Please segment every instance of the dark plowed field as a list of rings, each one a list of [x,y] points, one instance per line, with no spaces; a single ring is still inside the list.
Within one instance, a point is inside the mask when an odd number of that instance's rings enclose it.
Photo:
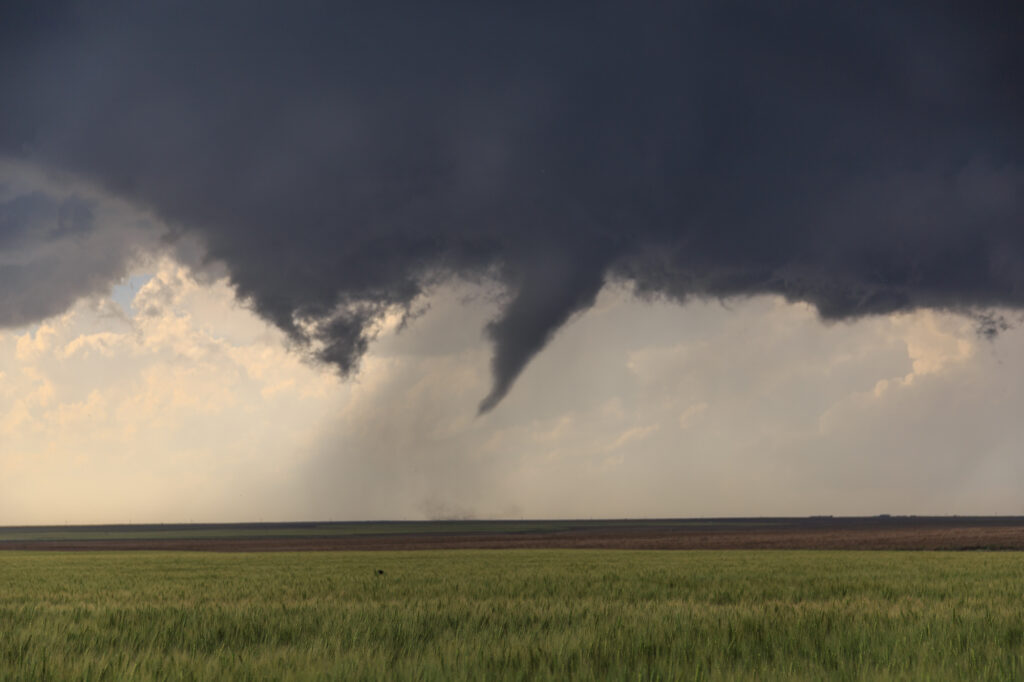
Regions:
[[[250,524],[146,526],[37,527],[0,528],[0,550],[158,550],[239,552],[286,551],[564,548],[609,549],[831,549],[892,550],[1024,550],[1024,517],[872,517],[868,518],[821,518],[570,521],[491,521]]]

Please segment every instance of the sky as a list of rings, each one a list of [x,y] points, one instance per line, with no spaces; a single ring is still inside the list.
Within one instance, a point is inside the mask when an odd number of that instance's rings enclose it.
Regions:
[[[290,520],[1024,513],[1021,409],[1024,405],[1024,127],[1022,13],[1011,3],[976,6],[725,2],[483,5],[380,2],[372,6],[108,2],[5,3],[0,16],[0,123],[0,524]]]

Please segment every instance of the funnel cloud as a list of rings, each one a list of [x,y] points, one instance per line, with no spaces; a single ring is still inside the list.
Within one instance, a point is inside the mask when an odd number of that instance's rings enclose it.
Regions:
[[[11,2],[0,11],[0,155],[12,163],[70,177],[145,210],[204,245],[207,260],[223,262],[238,295],[300,345],[346,374],[356,371],[381,319],[449,280],[496,282],[505,295],[485,334],[493,343],[493,385],[479,406],[484,413],[500,403],[526,365],[573,315],[589,308],[606,282],[626,283],[640,296],[679,301],[772,294],[813,304],[822,318],[835,320],[929,307],[973,314],[989,336],[1006,326],[990,309],[1024,307],[1024,47],[1024,14],[1015,3],[663,3],[511,4],[383,2],[365,4]],[[27,291],[33,266],[48,284],[29,295],[0,295],[0,325],[43,319],[124,274],[126,257],[106,240],[75,236],[101,231],[94,208],[76,199],[7,194],[0,206],[0,280]],[[32,253],[60,254],[96,269],[50,283],[53,258],[18,259],[31,245]],[[44,250],[42,244],[77,241],[79,249]]]

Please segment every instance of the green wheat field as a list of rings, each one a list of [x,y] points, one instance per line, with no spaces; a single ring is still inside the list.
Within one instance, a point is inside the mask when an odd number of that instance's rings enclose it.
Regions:
[[[970,679],[1024,679],[1024,557],[1014,553],[925,553],[758,551],[691,552],[552,550],[267,553],[263,554],[169,553],[0,553],[0,680],[251,679],[565,680]]]

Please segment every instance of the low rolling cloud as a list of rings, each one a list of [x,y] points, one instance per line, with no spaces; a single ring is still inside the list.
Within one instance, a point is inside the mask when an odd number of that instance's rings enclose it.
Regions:
[[[141,258],[159,245],[162,232],[149,217],[123,204],[71,183],[55,181],[27,168],[0,162],[0,327],[19,327],[62,313],[79,299],[107,291],[112,281],[118,280]]]
[[[498,314],[483,325],[492,346],[492,380],[478,408],[486,412],[500,403],[523,370],[569,319],[590,308],[609,281],[624,284],[641,297],[679,301],[772,294],[812,304],[821,317],[834,320],[926,308],[969,312],[990,335],[1006,325],[990,308],[1024,306],[1024,132],[1022,12],[1009,3],[944,7],[873,2],[837,6],[814,3],[594,3],[583,8],[526,2],[503,7],[390,2],[350,4],[148,3],[7,2],[0,17],[0,155],[18,169],[86,187],[152,216],[160,226],[116,238],[86,197],[0,187],[0,326],[23,325],[53,315],[125,274],[136,243],[184,236],[203,246],[197,261],[222,263],[237,294],[298,344],[348,375],[355,373],[383,319],[452,281],[487,282],[500,287]]]

